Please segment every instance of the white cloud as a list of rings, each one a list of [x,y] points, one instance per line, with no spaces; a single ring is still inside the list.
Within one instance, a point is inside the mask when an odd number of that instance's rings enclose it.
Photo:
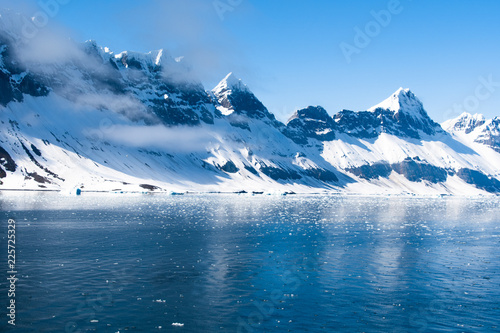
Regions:
[[[205,129],[198,127],[189,127],[185,126],[171,127],[166,127],[162,125],[150,126],[113,125],[104,132],[104,140],[127,146],[145,148],[158,148],[166,151],[179,152],[189,152],[204,151],[209,143],[216,141],[216,135]]]
[[[89,107],[97,109],[106,109],[125,116],[131,120],[138,121],[142,120],[148,123],[157,123],[158,121],[157,117],[147,111],[145,106],[138,100],[135,97],[126,95],[119,95],[104,93],[100,94],[94,93],[96,94],[84,94],[77,97],[75,101],[78,105],[85,107]]]
[[[221,70],[225,74],[235,68],[244,55],[239,52],[238,41],[221,21],[215,9],[211,0],[157,0],[145,2],[128,10],[122,8],[119,24],[124,33],[134,36],[133,38],[152,48],[159,48],[166,47],[176,56],[184,56],[183,63],[187,64],[202,82],[220,80]]]

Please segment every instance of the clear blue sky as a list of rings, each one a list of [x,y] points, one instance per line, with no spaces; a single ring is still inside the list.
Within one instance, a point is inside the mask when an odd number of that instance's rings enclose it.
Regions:
[[[323,105],[331,115],[341,109],[364,110],[384,99],[401,86],[412,90],[423,102],[430,115],[439,122],[458,114],[451,110],[455,103],[470,111],[482,113],[489,117],[500,116],[500,87],[480,88],[480,76],[500,83],[500,1],[492,0],[460,1],[400,0],[396,10],[390,6],[394,0],[350,1],[332,0],[310,1],[288,0],[284,1],[262,0],[109,0],[65,0],[49,23],[78,41],[93,39],[117,53],[124,50],[144,51],[165,48],[174,56],[185,55],[199,73],[208,90],[230,71],[239,76],[280,120],[285,120],[295,109],[313,105]],[[348,63],[340,46],[348,44],[355,47],[356,26],[363,31],[371,28],[371,40],[360,47]],[[40,4],[59,0],[26,0],[21,3],[12,0],[13,6],[29,14],[41,9]],[[389,24],[376,23],[371,11],[393,10]],[[227,4],[217,12],[213,4]],[[481,93],[476,97],[476,89]]]

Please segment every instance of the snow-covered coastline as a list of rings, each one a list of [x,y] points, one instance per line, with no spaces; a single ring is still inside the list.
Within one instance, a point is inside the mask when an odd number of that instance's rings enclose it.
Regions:
[[[70,192],[77,188],[82,191],[183,193],[187,192],[316,193],[379,195],[495,195],[500,192],[500,120],[465,114],[439,125],[429,117],[421,101],[408,89],[400,88],[381,103],[365,111],[342,110],[332,115],[320,106],[311,106],[295,112],[285,124],[276,119],[242,80],[230,73],[212,90],[207,91],[181,59],[173,59],[165,49],[144,54],[126,51],[117,54],[91,40],[83,44],[70,43],[64,54],[51,59],[22,56],[26,50],[16,37],[16,30],[4,28],[16,21],[3,23],[4,33],[0,33],[0,190],[50,190]]]

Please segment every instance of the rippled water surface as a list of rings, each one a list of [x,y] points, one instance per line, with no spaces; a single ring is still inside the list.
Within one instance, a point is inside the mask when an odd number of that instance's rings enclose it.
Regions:
[[[78,197],[36,193],[0,193],[0,217],[3,276],[7,265],[7,222],[10,217],[16,220],[18,283],[16,293],[16,332],[159,332],[164,331],[199,332],[500,332],[500,200],[453,198],[428,199],[416,198],[309,196],[192,195],[178,196],[154,195],[88,194]],[[8,306],[6,278],[1,278],[2,308]],[[0,331],[10,330],[3,313]]]

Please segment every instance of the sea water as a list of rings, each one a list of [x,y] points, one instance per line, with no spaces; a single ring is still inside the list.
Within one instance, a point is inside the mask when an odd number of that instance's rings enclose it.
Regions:
[[[57,193],[1,193],[0,198],[0,247],[3,251],[1,288],[2,312],[0,331],[39,332],[344,332],[500,332],[500,200],[496,198],[415,198],[385,197],[229,195],[218,194],[173,196],[164,195],[94,194],[85,193],[81,196],[64,196]],[[16,226],[16,326],[8,325],[7,239],[8,219],[14,219]]]

